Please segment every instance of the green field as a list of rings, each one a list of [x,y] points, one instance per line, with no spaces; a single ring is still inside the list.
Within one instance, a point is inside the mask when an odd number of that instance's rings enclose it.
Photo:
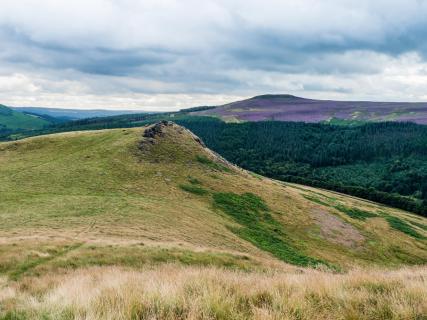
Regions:
[[[15,111],[0,104],[0,131],[5,129],[12,130],[19,130],[17,129],[26,130],[30,130],[41,129],[51,123],[46,120],[38,116],[34,115],[27,114]]]

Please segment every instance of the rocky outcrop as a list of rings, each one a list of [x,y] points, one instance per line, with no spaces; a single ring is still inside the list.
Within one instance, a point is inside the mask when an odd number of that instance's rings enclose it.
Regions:
[[[171,121],[163,120],[153,125],[152,125],[145,130],[143,134],[143,139],[140,144],[140,148],[143,149],[145,145],[150,144],[155,144],[157,137],[164,137],[165,128],[170,127],[175,127],[178,133],[183,133],[185,130],[196,142],[204,147],[206,147],[202,140],[197,136],[190,131],[178,125]]]
[[[163,134],[163,129],[168,126],[173,126],[173,122],[164,120],[162,121],[157,123],[153,125],[144,131],[143,136],[145,138],[154,138],[159,135],[160,136],[164,135]]]

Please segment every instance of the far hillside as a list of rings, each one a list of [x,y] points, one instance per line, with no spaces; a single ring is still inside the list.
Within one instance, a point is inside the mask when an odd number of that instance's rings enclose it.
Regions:
[[[11,132],[19,130],[30,130],[41,129],[46,126],[52,124],[52,121],[46,117],[41,116],[37,115],[19,112],[12,109],[3,105],[0,105],[0,133]]]
[[[275,120],[276,121],[282,121],[323,122],[337,124],[356,124],[362,122],[397,121],[408,121],[423,124],[427,124],[427,103],[389,102],[357,101],[344,101],[322,100],[307,99],[290,95],[282,94],[284,95],[263,95],[203,110],[194,112],[196,115],[207,115],[219,117],[225,121],[229,122]]]
[[[53,117],[59,119],[63,121],[70,121],[96,117],[104,117],[120,115],[125,114],[130,114],[141,113],[140,111],[124,110],[114,110],[92,109],[91,110],[85,109],[54,108],[34,107],[12,107],[16,111],[34,114],[41,116],[46,116]]]

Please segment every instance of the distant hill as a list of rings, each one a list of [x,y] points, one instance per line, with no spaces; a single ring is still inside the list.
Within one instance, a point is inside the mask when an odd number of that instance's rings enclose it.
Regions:
[[[52,123],[50,120],[42,116],[37,115],[18,112],[10,108],[0,104],[0,131],[29,130],[41,129],[46,126]]]
[[[12,107],[16,111],[23,112],[27,112],[33,114],[41,115],[41,116],[45,115],[56,118],[66,121],[74,120],[78,120],[88,118],[113,116],[125,114],[145,113],[140,111],[122,110],[110,110],[94,109],[90,110],[70,109],[53,108],[33,107]]]
[[[194,112],[194,114],[205,115],[211,115],[221,117],[223,120],[231,122],[242,121],[259,121],[266,120],[289,121],[318,122],[328,122],[336,124],[372,121],[407,121],[422,124],[427,124],[427,103],[387,102],[357,101],[345,101],[319,100],[307,99],[290,95],[262,95],[248,99],[227,104],[206,110]]]

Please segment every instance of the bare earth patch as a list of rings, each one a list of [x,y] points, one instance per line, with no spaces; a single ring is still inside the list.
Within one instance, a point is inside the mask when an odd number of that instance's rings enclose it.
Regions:
[[[330,213],[325,210],[319,209],[313,209],[311,213],[314,220],[320,228],[321,234],[324,238],[333,243],[340,244],[345,246],[354,248],[362,244],[365,240],[363,236],[358,230],[351,225],[342,221],[339,217],[337,217]]]

